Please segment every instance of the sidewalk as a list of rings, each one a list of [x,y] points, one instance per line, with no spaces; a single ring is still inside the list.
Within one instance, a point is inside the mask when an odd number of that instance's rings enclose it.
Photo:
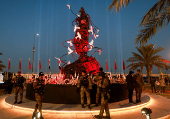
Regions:
[[[151,98],[150,103],[144,106],[138,107],[133,108],[135,109],[129,109],[127,104],[128,102],[128,100],[126,100],[114,103],[115,104],[109,104],[109,105],[111,116],[112,119],[146,119],[146,117],[145,116],[141,114],[141,110],[143,107],[147,107],[152,109],[152,111],[151,118],[154,119],[160,118],[164,119],[168,119],[169,118],[164,116],[166,116],[170,114],[169,106],[170,104],[170,99],[166,98],[162,96],[148,93],[143,93],[143,95],[147,95]],[[3,95],[1,96],[0,97],[0,111],[1,119],[31,119],[32,115],[32,111],[28,110],[25,110],[14,108],[5,104],[5,98],[9,95]],[[47,112],[49,113],[43,113],[43,115],[44,119],[93,119],[93,114],[97,114],[99,111],[99,109],[95,108],[91,109],[94,110],[98,111],[96,112],[75,114],[75,113],[53,113]],[[121,109],[122,105],[123,107],[127,107],[127,109],[116,111],[110,108],[114,105],[116,109],[117,108],[115,105],[119,106]],[[46,107],[45,106],[44,102],[43,105],[44,108],[53,108],[51,105],[46,105]],[[33,108],[35,103],[33,100],[31,105],[28,105]],[[64,108],[62,109],[66,109],[66,108],[60,105],[58,108],[59,109]],[[11,102],[13,102],[12,98],[13,94],[11,97]],[[81,109],[78,105],[76,111],[77,109]],[[25,102],[25,104],[23,103],[25,106],[26,104]],[[10,97],[6,98],[9,99],[9,98]],[[165,117],[166,118],[161,118],[164,117]]]

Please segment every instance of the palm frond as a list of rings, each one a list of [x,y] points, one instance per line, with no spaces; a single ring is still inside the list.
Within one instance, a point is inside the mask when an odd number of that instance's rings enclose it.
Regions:
[[[152,53],[152,55],[154,55],[161,51],[165,50],[164,49],[163,47],[159,47],[155,49],[154,49]]]
[[[170,69],[170,66],[165,64],[166,63],[155,63],[154,65],[160,68],[161,69],[166,69],[164,68]]]
[[[3,70],[0,66],[0,71],[3,72]]]
[[[139,36],[138,34],[136,40],[135,38],[135,43],[139,44],[138,43],[140,42],[141,43],[147,43],[152,37],[153,36],[157,33],[157,30],[158,32],[160,28],[161,30],[163,26],[165,27],[167,26],[169,22],[168,20],[170,20],[170,15],[169,13],[170,11],[166,11],[162,13],[161,13],[155,18],[150,20],[146,23],[145,24],[145,28],[141,30],[140,29]]]
[[[138,68],[139,67],[144,66],[140,63],[133,63],[135,64],[131,64],[126,67],[127,68],[131,67],[130,68],[130,70],[133,69],[134,70]]]
[[[160,13],[166,9],[167,5],[169,5],[170,1],[168,0],[161,0],[157,2],[146,14],[143,18],[139,26],[144,26],[148,21],[153,19],[157,17],[159,13]]]
[[[141,47],[136,47],[136,48],[141,55],[143,56],[144,54],[143,50],[143,46],[139,46]]]
[[[142,56],[134,52],[132,52],[133,56],[137,58],[139,61],[143,61],[144,59]]]
[[[116,13],[120,11],[120,7],[122,9],[126,7],[124,6],[126,6],[131,2],[129,1],[133,2],[133,0],[113,0],[113,2],[111,4],[108,8],[109,11],[111,8],[113,13],[114,8]]]
[[[2,64],[0,64],[0,67],[5,68],[6,68],[6,66]]]
[[[156,55],[150,58],[151,63],[152,62],[155,62],[160,59],[161,59],[163,58],[159,55]]]

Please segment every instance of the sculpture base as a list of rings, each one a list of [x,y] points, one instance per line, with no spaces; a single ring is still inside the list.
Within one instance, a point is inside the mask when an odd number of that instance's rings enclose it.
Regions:
[[[74,84],[74,86],[70,85],[61,85],[49,84],[47,85],[46,86],[46,90],[44,96],[43,102],[46,103],[66,104],[79,104],[81,103],[80,98],[80,93],[77,93],[77,88]],[[111,91],[110,96],[109,103],[116,102],[127,99],[128,97],[128,92],[126,84],[111,84]],[[31,88],[31,84],[27,84],[26,93],[26,98],[30,100],[35,100],[33,89]],[[96,103],[96,99],[97,85],[93,85],[92,89],[93,89],[90,95],[91,97],[91,104],[95,104]],[[86,94],[85,97],[84,101],[86,102]]]

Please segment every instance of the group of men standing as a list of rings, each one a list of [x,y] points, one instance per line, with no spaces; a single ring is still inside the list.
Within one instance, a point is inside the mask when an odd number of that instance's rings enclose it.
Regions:
[[[104,68],[100,67],[99,71],[94,79],[94,81],[95,81],[97,85],[96,102],[95,106],[98,106],[99,104],[99,98],[101,94],[101,107],[99,115],[95,115],[95,118],[100,119],[104,118],[103,117],[104,109],[106,113],[106,119],[110,119],[109,107],[108,106],[108,101],[110,97],[110,87],[109,89],[110,85],[110,82],[108,78],[107,73],[106,75],[103,71],[103,69]],[[86,93],[87,101],[87,105],[89,109],[91,109],[90,102],[91,104],[90,100],[91,101],[90,97],[90,93],[92,89],[92,80],[90,76],[89,77],[84,69],[82,72],[82,77],[81,75],[78,81],[77,87],[78,93],[80,90],[81,100],[82,108],[85,108],[84,103],[84,93]]]
[[[144,87],[144,82],[143,77],[144,76],[140,75],[140,71],[141,70],[137,69],[137,73],[135,75],[133,71],[130,71],[128,75],[126,76],[127,88],[129,92],[129,103],[133,103],[133,98],[132,100],[133,93],[134,88],[136,92],[136,103],[137,103],[141,102],[141,98],[142,90]]]
[[[95,77],[94,76],[94,81],[95,81],[97,85],[96,102],[95,106],[97,107],[99,104],[99,98],[101,94],[101,107],[99,115],[96,115],[95,118],[100,119],[104,118],[103,117],[104,109],[106,113],[106,119],[110,119],[109,107],[108,106],[108,101],[110,97],[110,82],[106,73],[103,72],[103,68],[101,67],[99,70],[99,71]],[[133,103],[132,97],[133,95],[133,91],[135,88],[136,94],[136,103],[142,102],[141,101],[141,97],[142,89],[144,86],[144,81],[142,75],[140,75],[140,70],[138,69],[136,74],[133,75],[134,71],[130,71],[128,75],[126,76],[127,88],[129,92],[129,103]],[[87,106],[90,110],[91,109],[91,105],[90,107],[91,102],[90,93],[92,89],[92,80],[90,76],[89,77],[84,69],[78,81],[77,88],[77,92],[80,92],[81,98],[81,102],[82,108],[85,108],[84,103],[84,93],[86,93],[87,101]],[[42,72],[39,73],[39,78],[36,78],[33,82],[33,87],[35,95],[36,103],[34,112],[37,112],[38,109],[41,114],[42,114],[42,101],[44,96],[45,88],[45,82],[43,79],[44,73]],[[15,94],[15,100],[14,104],[19,103],[17,104],[21,104],[22,103],[23,93],[23,83],[26,79],[25,78],[21,76],[21,72],[19,71],[17,75],[17,76],[12,79],[12,83],[14,84]],[[18,102],[17,101],[18,93],[20,93],[20,101]]]
[[[32,87],[34,91],[36,102],[35,108],[34,112],[37,112],[38,109],[41,115],[41,119],[43,118],[42,115],[42,101],[44,96],[45,88],[45,81],[43,79],[44,74],[45,73],[41,72],[39,73],[39,77],[34,80],[32,85],[34,86]],[[18,71],[17,75],[13,78],[11,82],[14,84],[15,100],[14,104],[20,104],[22,103],[23,95],[23,84],[26,80],[22,75],[21,77],[21,73],[22,72]],[[20,100],[18,103],[18,92],[20,95]]]
[[[110,92],[109,88],[110,84],[107,74],[106,75],[103,71],[103,70],[102,66],[99,70],[101,71],[99,71],[94,79],[97,85],[96,102],[95,106],[98,106],[99,104],[99,98],[101,94],[101,107],[99,115],[96,115],[95,118],[100,119],[104,118],[103,117],[104,109],[106,113],[106,119],[110,119],[110,115],[108,105],[108,101],[110,97],[109,91]],[[92,89],[92,80],[90,76],[89,77],[84,69],[78,81],[77,87],[77,91],[80,92],[82,109],[83,108],[85,108],[84,103],[84,93],[86,93],[87,101],[87,106],[90,110],[91,109],[91,105],[90,107],[91,102],[90,93]],[[36,102],[34,113],[38,113],[37,112],[38,109],[41,115],[41,118],[43,118],[42,115],[42,101],[44,96],[45,88],[45,82],[43,78],[44,74],[45,73],[41,72],[39,73],[39,77],[34,80],[33,83],[32,87],[34,91]],[[18,103],[19,104],[23,103],[22,102],[23,96],[23,83],[24,83],[26,79],[22,76],[21,77],[21,72],[19,71],[16,76],[12,79],[12,83],[14,84],[15,94],[15,100],[14,104]],[[18,102],[17,103],[18,93],[20,93],[20,101]]]

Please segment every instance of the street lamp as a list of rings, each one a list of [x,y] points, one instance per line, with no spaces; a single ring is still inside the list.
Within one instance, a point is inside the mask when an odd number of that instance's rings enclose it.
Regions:
[[[38,36],[40,34],[35,34],[34,36],[34,40],[33,49],[33,53],[32,66],[32,76],[33,74],[33,66],[34,58],[35,46],[35,36],[37,35]]]

